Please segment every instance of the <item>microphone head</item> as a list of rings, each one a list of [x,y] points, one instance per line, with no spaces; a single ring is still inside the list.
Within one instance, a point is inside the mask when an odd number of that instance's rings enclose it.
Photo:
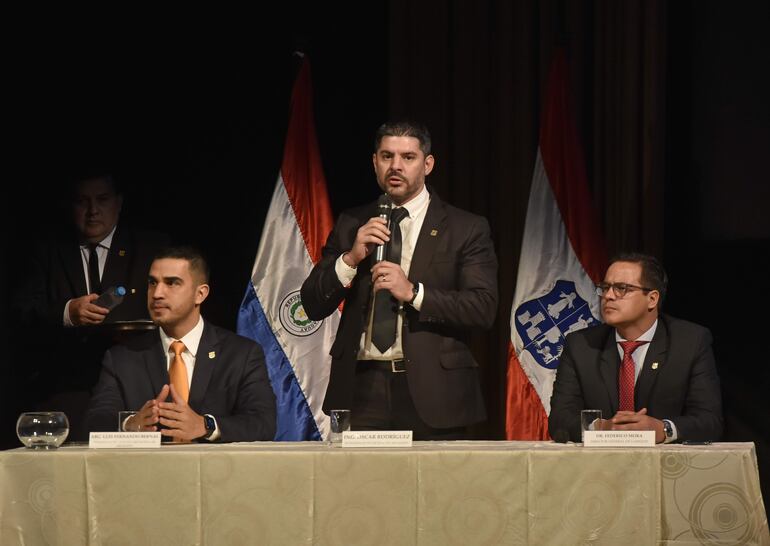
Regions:
[[[381,211],[386,210],[389,212],[392,207],[392,201],[389,195],[386,193],[381,195],[378,199],[378,209]]]

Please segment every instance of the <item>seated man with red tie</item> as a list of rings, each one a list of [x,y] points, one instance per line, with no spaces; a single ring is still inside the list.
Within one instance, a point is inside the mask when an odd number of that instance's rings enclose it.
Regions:
[[[631,253],[614,258],[596,292],[601,296],[601,309],[605,324],[571,333],[567,338],[554,385],[548,431],[554,440],[579,442],[581,437],[580,412],[584,409],[601,409],[604,419],[594,427],[603,430],[655,430],[657,443],[679,441],[711,441],[720,439],[723,426],[720,387],[711,345],[711,333],[704,327],[659,313],[667,289],[667,276],[661,264],[653,256]]]
[[[208,266],[199,252],[188,247],[166,249],[156,256],[149,270],[147,298],[150,316],[160,329],[112,348],[105,354],[101,374],[93,395],[88,414],[88,425],[90,431],[111,431],[116,429],[118,411],[137,410],[136,414],[119,425],[126,431],[160,431],[166,437],[179,441],[205,440],[223,442],[273,440],[276,426],[275,398],[267,375],[263,350],[255,342],[213,325],[201,318],[200,306],[209,294]]]

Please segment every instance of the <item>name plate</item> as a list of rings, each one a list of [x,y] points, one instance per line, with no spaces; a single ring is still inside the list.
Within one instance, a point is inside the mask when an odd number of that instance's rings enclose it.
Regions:
[[[655,447],[655,431],[634,431],[628,430],[626,431],[584,431],[584,447]]]
[[[90,432],[89,437],[89,448],[102,449],[133,448],[159,448],[161,444],[161,432]]]
[[[345,447],[412,447],[413,432],[410,430],[406,431],[343,431],[342,446]]]

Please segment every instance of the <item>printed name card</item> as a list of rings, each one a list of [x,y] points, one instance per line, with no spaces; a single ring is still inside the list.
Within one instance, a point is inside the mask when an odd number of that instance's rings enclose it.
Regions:
[[[584,447],[655,447],[655,431],[629,431],[584,431]]]
[[[412,447],[413,431],[347,431],[343,432],[342,445],[344,447]]]
[[[89,448],[102,449],[133,448],[159,448],[161,444],[161,432],[90,432],[89,439]]]

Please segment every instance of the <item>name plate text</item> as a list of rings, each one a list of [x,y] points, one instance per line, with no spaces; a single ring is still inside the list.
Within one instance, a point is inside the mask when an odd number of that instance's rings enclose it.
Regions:
[[[347,431],[343,432],[342,447],[412,447],[413,431]]]
[[[161,444],[161,432],[90,432],[89,439],[89,448],[104,449],[129,448],[159,448]]]
[[[655,447],[655,431],[632,431],[584,431],[584,447]]]

